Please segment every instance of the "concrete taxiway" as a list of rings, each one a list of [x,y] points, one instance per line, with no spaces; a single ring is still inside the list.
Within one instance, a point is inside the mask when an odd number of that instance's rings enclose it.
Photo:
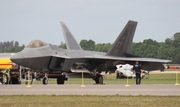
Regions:
[[[148,85],[143,84],[141,85],[133,85],[127,86],[120,84],[122,85],[115,84],[117,85],[109,85],[111,84],[103,85],[85,85],[84,89],[83,87],[82,89],[81,84],[66,84],[64,85],[31,85],[30,89],[29,87],[28,89],[26,85],[0,85],[0,95],[42,95],[149,95],[168,96],[180,96],[180,85],[166,85],[168,84]]]

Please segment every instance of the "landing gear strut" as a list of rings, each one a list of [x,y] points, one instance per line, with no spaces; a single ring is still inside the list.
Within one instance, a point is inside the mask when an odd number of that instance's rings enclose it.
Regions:
[[[3,84],[9,84],[9,78],[8,74],[4,73],[3,74]]]
[[[4,71],[0,71],[3,73],[3,79],[2,83],[5,84],[9,84],[10,82],[10,69],[5,69]]]

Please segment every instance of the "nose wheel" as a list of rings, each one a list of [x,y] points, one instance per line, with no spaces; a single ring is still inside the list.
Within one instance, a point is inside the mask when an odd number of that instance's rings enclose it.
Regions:
[[[42,81],[43,85],[47,85],[48,83],[48,78],[47,77],[43,77]]]
[[[45,85],[49,84],[48,83],[48,74],[46,72],[45,75],[42,80],[42,84]]]

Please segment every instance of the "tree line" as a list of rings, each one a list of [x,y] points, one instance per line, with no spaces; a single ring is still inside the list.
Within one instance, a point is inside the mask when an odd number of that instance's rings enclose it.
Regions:
[[[7,41],[5,42],[0,42],[0,53],[13,53],[21,51],[23,48],[24,50],[25,45],[19,46],[19,42],[17,41]]]
[[[130,51],[130,53],[138,56],[151,58],[155,58],[172,60],[172,63],[176,64],[180,64],[180,32],[174,34],[173,38],[168,38],[163,42],[158,42],[154,40],[150,39],[146,39],[142,42],[136,42],[132,43]],[[97,43],[97,44],[92,40],[84,40],[84,39],[80,41],[80,45],[84,50],[97,51],[103,52],[107,52],[109,48],[110,48],[112,44],[110,43]],[[21,46],[20,47],[18,41],[14,42],[10,41],[12,42],[3,42],[5,43],[0,42],[0,49],[1,53],[8,52],[18,52],[22,50],[25,46],[23,45]],[[61,48],[66,48],[66,44],[62,42],[61,43],[59,46]]]

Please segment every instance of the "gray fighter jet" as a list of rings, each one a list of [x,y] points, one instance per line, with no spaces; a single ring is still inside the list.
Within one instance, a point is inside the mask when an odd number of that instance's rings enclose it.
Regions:
[[[170,60],[166,60],[149,58],[144,58],[133,55],[132,55],[128,53],[130,49],[134,35],[137,24],[137,22],[133,21],[129,21],[126,25],[113,44],[107,53],[91,51],[86,51],[81,48],[77,42],[72,34],[64,23],[62,21],[61,24],[66,43],[67,49],[63,49],[59,48],[56,46],[46,43],[40,40],[34,40],[29,43],[22,51],[15,54],[11,57],[11,60],[19,65],[21,65],[25,67],[28,67],[34,70],[39,70],[44,72],[48,72],[50,74],[56,73],[61,74],[63,73],[68,74],[73,72],[73,74],[83,72],[87,74],[92,77],[97,84],[103,84],[103,77],[101,74],[102,71],[110,71],[114,72],[116,69],[115,65],[120,64],[134,64],[135,61],[139,61],[139,62],[142,66],[142,68],[149,71],[162,69],[165,67],[161,64],[164,63],[170,62]],[[65,77],[62,75],[56,75],[58,76],[53,76],[58,79],[57,80],[57,84],[64,84]],[[77,75],[74,76],[77,77]],[[71,76],[73,75],[68,75]]]

